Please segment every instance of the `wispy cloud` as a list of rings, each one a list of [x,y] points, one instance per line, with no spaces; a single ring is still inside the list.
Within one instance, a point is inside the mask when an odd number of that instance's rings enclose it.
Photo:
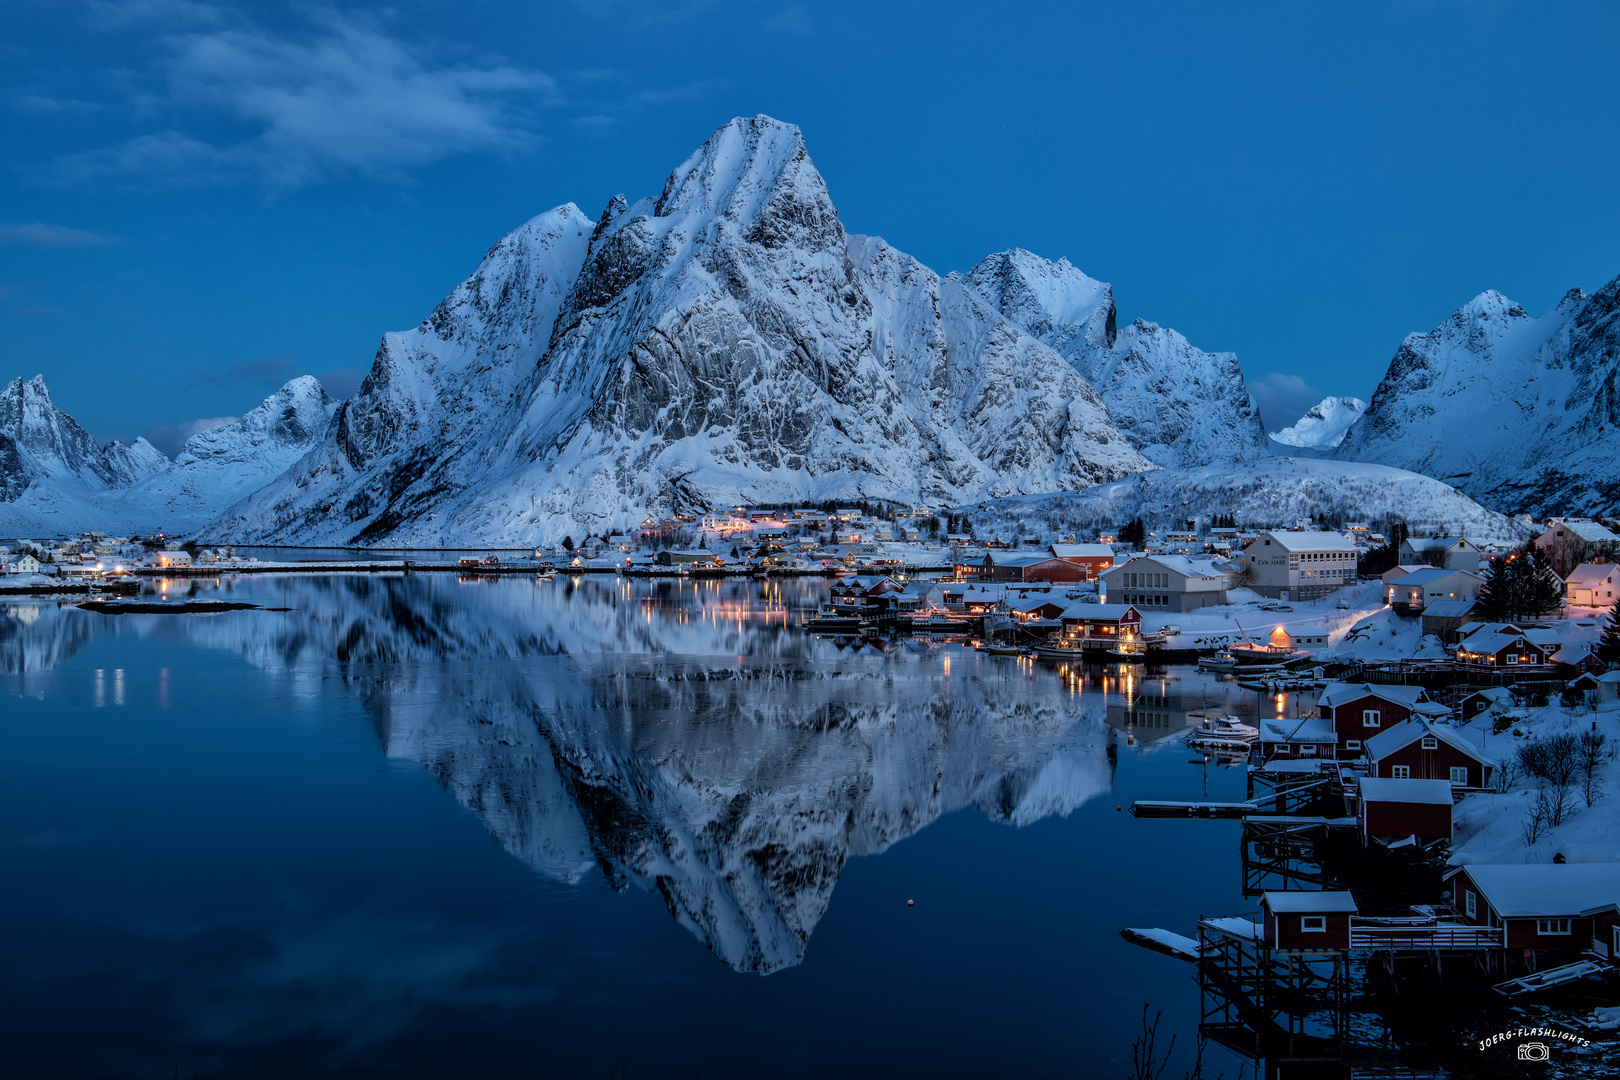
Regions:
[[[233,389],[259,387],[274,388],[280,386],[297,375],[297,367],[291,359],[284,357],[271,357],[245,361],[236,361],[223,371],[207,371],[194,374],[188,381],[188,386],[211,389]]]
[[[142,433],[142,437],[167,456],[173,458],[177,456],[186,442],[191,436],[208,429],[235,422],[239,418],[234,416],[201,418],[153,428]]]
[[[276,33],[220,15],[219,9],[173,0],[147,0],[139,4],[106,5],[105,19],[165,18],[146,9],[177,9],[169,18],[192,28],[161,38],[161,105],[193,120],[58,161],[58,172],[69,179],[121,174],[186,185],[253,178],[276,188],[294,188],[345,174],[395,180],[420,167],[466,153],[519,150],[534,143],[530,109],[556,98],[556,81],[545,73],[489,60],[471,64],[442,64],[371,22],[322,12],[297,34]],[[246,130],[245,137],[222,138],[206,133],[223,122]]]
[[[120,242],[117,237],[57,225],[41,223],[0,225],[0,243],[15,244],[39,247],[54,248],[106,246]]]

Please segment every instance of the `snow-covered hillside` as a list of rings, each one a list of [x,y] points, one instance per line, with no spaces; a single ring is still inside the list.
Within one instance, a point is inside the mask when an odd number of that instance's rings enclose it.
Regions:
[[[239,420],[192,435],[173,463],[142,438],[129,448],[115,442],[103,449],[67,414],[51,404],[43,380],[14,381],[0,397],[0,535],[50,536],[88,530],[131,533],[189,533],[284,470],[323,439],[336,405],[315,378],[304,376],[290,381]]]
[[[797,128],[758,115],[729,122],[672,173],[657,199],[614,199],[594,224],[570,203],[537,217],[493,247],[476,271],[415,330],[387,335],[359,392],[340,409],[326,444],[271,485],[221,516],[207,531],[213,538],[281,543],[520,544],[633,526],[648,516],[732,504],[864,497],[941,503],[1010,493],[1076,489],[1149,467],[1115,426],[1096,391],[1061,355],[1015,326],[963,280],[944,278],[878,239],[846,234]]]
[[[1019,248],[988,256],[965,275],[965,281],[1009,319],[1063,355],[1098,390],[1120,430],[1143,455],[1161,466],[1178,467],[1249,458],[1267,452],[1266,434],[1234,353],[1210,353],[1197,349],[1176,331],[1139,319],[1119,331],[1112,286],[1092,279],[1062,258],[1056,264]]]
[[[1287,447],[1329,451],[1341,443],[1347,431],[1367,410],[1367,403],[1357,398],[1350,397],[1328,396],[1310,409],[1291,426],[1270,434],[1272,440]]]
[[[1529,535],[1525,526],[1482,506],[1457,490],[1425,476],[1382,466],[1312,459],[1279,457],[1256,461],[1239,468],[1224,464],[1189,469],[1157,470],[1079,492],[987,500],[967,508],[978,535],[1056,538],[1069,533],[1111,529],[1140,515],[1148,525],[1176,526],[1196,517],[1206,522],[1213,513],[1233,514],[1240,526],[1287,526],[1302,521],[1379,520],[1390,514],[1407,522],[1414,534],[1458,535],[1518,541]]]
[[[1613,513],[1620,498],[1620,325],[1620,281],[1619,277],[1591,296],[1572,289],[1555,309],[1535,318],[1496,291],[1481,293],[1429,334],[1411,334],[1400,346],[1362,419],[1352,426],[1334,454],[1342,460],[1370,461],[1422,472],[1458,486],[1487,505],[1513,513]]]

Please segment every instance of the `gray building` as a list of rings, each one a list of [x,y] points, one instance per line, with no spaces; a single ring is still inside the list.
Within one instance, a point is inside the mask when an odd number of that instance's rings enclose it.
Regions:
[[[1100,575],[1109,604],[1133,604],[1143,614],[1162,612],[1185,612],[1227,603],[1225,576],[1211,562],[1174,555],[1150,555],[1134,557]]]

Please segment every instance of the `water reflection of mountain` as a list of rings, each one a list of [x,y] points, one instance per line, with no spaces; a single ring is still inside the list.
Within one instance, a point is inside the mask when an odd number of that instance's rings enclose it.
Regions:
[[[950,811],[972,806],[994,820],[1020,825],[1071,810],[1110,786],[1105,709],[1096,697],[1068,692],[1048,673],[957,655],[955,671],[926,650],[903,648],[882,656],[807,637],[748,597],[747,586],[672,597],[618,581],[459,583],[444,577],[315,576],[238,584],[241,599],[285,602],[293,612],[239,612],[207,618],[174,617],[196,645],[239,653],[257,666],[314,687],[340,685],[361,696],[389,755],[419,760],[512,853],[559,882],[578,882],[599,868],[613,884],[657,890],[677,920],[735,969],[765,973],[798,963],[848,858],[881,851]],[[73,613],[51,620],[64,628],[100,617]]]
[[[0,606],[0,675],[19,675],[49,671],[73,656],[96,634],[95,625],[77,613],[70,619],[60,619],[61,607],[53,602],[24,601]]]

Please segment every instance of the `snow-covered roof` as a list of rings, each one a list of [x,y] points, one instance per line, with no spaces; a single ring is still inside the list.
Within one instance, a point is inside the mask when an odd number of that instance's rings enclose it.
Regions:
[[[1600,683],[1610,684],[1620,683],[1620,669],[1612,670],[1597,678]]]
[[[1078,603],[1069,606],[1063,613],[1064,619],[1074,619],[1118,621],[1128,613],[1137,611],[1133,605],[1122,604]]]
[[[1158,554],[1156,555],[1134,557],[1125,564],[1121,564],[1106,572],[1112,574],[1136,562],[1148,562],[1188,577],[1216,578],[1223,576],[1210,560],[1195,559],[1182,555]]]
[[[1261,718],[1260,725],[1260,741],[1271,743],[1291,743],[1338,744],[1338,737],[1332,722],[1318,717],[1306,718]]]
[[[1492,687],[1477,691],[1462,700],[1470,700],[1476,697],[1482,697],[1494,703],[1512,702],[1512,693],[1507,687]]]
[[[1017,567],[1024,567],[1049,560],[1053,557],[1046,553],[1033,553],[992,550],[987,552],[986,561],[998,566]]]
[[[1482,747],[1471,740],[1469,734],[1449,726],[1408,719],[1385,730],[1365,741],[1364,748],[1369,758],[1376,762],[1400,750],[1423,737],[1432,735],[1483,764],[1495,764],[1495,759],[1487,754]]]
[[[1460,644],[1459,648],[1466,652],[1484,655],[1493,655],[1521,640],[1526,635],[1494,632],[1490,630],[1480,630],[1464,639]]]
[[[1593,656],[1595,652],[1590,644],[1578,643],[1563,646],[1550,656],[1552,662],[1568,666],[1574,666]]]
[[[1443,551],[1448,550],[1460,543],[1472,543],[1465,538],[1458,536],[1448,536],[1444,537],[1408,537],[1404,544],[1412,550],[1417,551],[1439,550]]]
[[[1112,546],[1098,543],[1076,544],[1054,544],[1050,545],[1051,556],[1060,559],[1083,558],[1102,558],[1112,560],[1114,556]]]
[[[1598,911],[1620,902],[1620,863],[1540,863],[1536,864],[1470,864],[1462,868],[1500,917],[1567,917]]]
[[[1454,801],[1450,780],[1430,779],[1401,779],[1368,777],[1359,780],[1360,798],[1366,802],[1395,802],[1440,805],[1451,805]]]
[[[1548,527],[1548,532],[1554,532],[1561,528],[1589,543],[1620,543],[1620,537],[1600,523],[1586,519],[1571,518],[1562,520],[1554,520]]]
[[[1423,613],[1426,617],[1447,618],[1461,618],[1467,616],[1474,608],[1476,601],[1472,600],[1448,600],[1436,600],[1426,605]]]
[[[1419,587],[1426,586],[1455,575],[1465,575],[1479,579],[1479,575],[1473,574],[1466,570],[1427,567],[1395,579],[1391,582],[1402,587]]]
[[[1608,581],[1620,568],[1620,564],[1612,563],[1584,563],[1574,568],[1565,580],[1566,585],[1584,588],[1591,588]]]
[[[1375,686],[1366,683],[1336,682],[1328,685],[1318,697],[1318,706],[1334,706],[1356,700],[1370,695],[1412,709],[1422,701],[1425,693],[1422,687],[1398,685],[1381,685]]]
[[[1261,901],[1273,913],[1299,913],[1306,914],[1329,913],[1356,913],[1358,909],[1352,894],[1346,891],[1297,891],[1283,892],[1269,891],[1262,894]]]
[[[1262,534],[1262,536],[1269,537],[1289,552],[1307,552],[1330,551],[1352,553],[1356,551],[1355,543],[1341,533],[1320,531],[1276,531]]]

